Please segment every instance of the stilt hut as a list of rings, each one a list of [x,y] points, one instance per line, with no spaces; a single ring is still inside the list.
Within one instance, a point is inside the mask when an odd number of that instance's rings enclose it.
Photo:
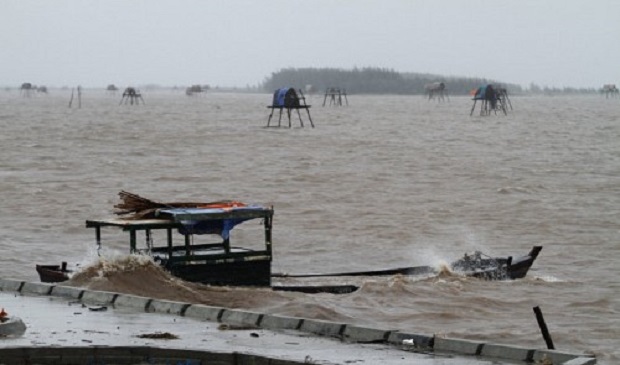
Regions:
[[[35,89],[36,91],[36,86],[34,86],[30,83],[22,83],[22,84],[20,87],[20,93],[22,97],[30,97],[32,94]]]
[[[497,114],[497,111],[501,111],[505,116],[509,107],[512,111],[512,105],[508,96],[508,93],[506,89],[500,85],[495,85],[489,84],[479,87],[478,89],[472,90],[473,99],[474,103],[470,112],[470,116],[473,115],[477,102],[480,101],[480,115],[489,115],[493,113]]]
[[[143,104],[145,103],[141,95],[140,91],[132,87],[127,87],[123,93],[121,101],[118,105],[125,103],[125,104],[130,103],[130,105],[134,105],[134,102],[137,106],[141,100]]]
[[[428,96],[428,101],[436,99],[439,102],[443,102],[448,94],[448,92],[446,88],[446,84],[443,82],[433,82],[424,86],[425,92]],[[448,99],[449,102],[449,96]]]
[[[281,120],[283,111],[285,110],[288,118],[289,129],[291,126],[291,114],[294,109],[297,112],[301,127],[304,127],[303,121],[301,116],[300,109],[305,109],[307,113],[311,126],[315,128],[310,115],[309,109],[311,106],[306,104],[305,98],[302,91],[290,88],[281,88],[276,90],[273,95],[272,105],[268,106],[271,110],[268,120],[267,127],[270,127],[270,122],[274,113],[274,110],[279,110],[278,128],[281,126]]]
[[[328,98],[330,99],[329,105],[342,106],[342,98],[344,97],[347,106],[348,106],[348,102],[346,90],[341,88],[333,87],[328,87],[325,92],[323,106],[325,106]]]
[[[106,88],[106,92],[110,95],[116,95],[118,88],[113,84],[108,84]]]
[[[186,88],[185,92],[187,96],[194,96],[201,95],[204,93],[206,93],[206,88],[198,84],[196,84]]]
[[[605,96],[607,98],[611,98],[618,97],[619,93],[619,89],[617,88],[615,84],[605,84],[601,90],[601,91]]]

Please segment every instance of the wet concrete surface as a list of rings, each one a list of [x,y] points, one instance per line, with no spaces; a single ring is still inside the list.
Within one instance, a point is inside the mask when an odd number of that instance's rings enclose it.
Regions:
[[[207,322],[178,316],[139,312],[123,308],[91,306],[61,298],[49,297],[25,296],[18,293],[0,292],[0,307],[4,307],[9,314],[21,318],[28,328],[22,336],[13,338],[0,338],[0,348],[24,346],[42,347],[57,346],[145,346],[175,349],[205,350],[226,353],[235,352],[317,364],[399,364],[446,365],[515,364],[514,362],[483,360],[471,357],[419,353],[391,345],[346,343],[336,339],[321,337],[295,331],[275,331],[253,328],[244,328],[213,322]]]

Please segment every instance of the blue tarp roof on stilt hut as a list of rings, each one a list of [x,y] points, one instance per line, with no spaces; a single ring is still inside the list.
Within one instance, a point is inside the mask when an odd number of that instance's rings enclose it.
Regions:
[[[280,88],[275,91],[274,94],[272,106],[277,107],[293,107],[300,106],[299,96],[298,95],[294,88]]]

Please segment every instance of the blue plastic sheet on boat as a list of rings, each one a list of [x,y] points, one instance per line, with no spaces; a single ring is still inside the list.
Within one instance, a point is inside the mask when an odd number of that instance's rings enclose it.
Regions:
[[[170,216],[176,221],[180,222],[183,226],[178,230],[182,235],[193,234],[197,235],[208,234],[215,234],[219,235],[224,239],[228,239],[232,230],[235,226],[248,220],[255,219],[259,217],[253,217],[217,219],[184,219],[193,215],[205,217],[211,214],[232,213],[251,210],[256,211],[263,211],[267,209],[259,205],[251,205],[249,206],[226,208],[183,208],[163,209],[159,212]]]
[[[178,230],[182,235],[191,234],[199,235],[204,234],[218,234],[224,239],[228,239],[230,236],[230,232],[236,225],[253,218],[247,218],[243,219],[231,219],[208,221],[183,221],[181,222],[183,226]]]

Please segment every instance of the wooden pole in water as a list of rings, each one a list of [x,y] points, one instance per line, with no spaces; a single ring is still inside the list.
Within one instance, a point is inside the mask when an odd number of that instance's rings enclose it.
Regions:
[[[545,322],[543,316],[542,312],[539,306],[537,306],[533,308],[533,309],[535,313],[538,324],[542,333],[544,339],[547,345],[547,348],[552,350],[555,349],[554,345]]]
[[[69,107],[70,108],[72,107],[72,103],[74,95],[74,89],[72,89],[71,100],[70,98]]]

